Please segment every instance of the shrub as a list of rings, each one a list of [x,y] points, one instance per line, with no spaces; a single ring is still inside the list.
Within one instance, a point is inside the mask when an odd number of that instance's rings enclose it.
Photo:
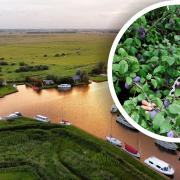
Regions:
[[[178,6],[170,6],[168,7],[164,7],[150,12],[140,18],[132,24],[123,36],[116,49],[113,61],[113,78],[115,90],[117,95],[121,101],[122,104],[127,113],[139,124],[143,127],[151,131],[165,136],[169,136],[168,133],[172,131],[174,137],[180,136],[179,128],[180,122],[180,118],[179,114],[180,110],[180,99],[179,101],[180,92],[177,87],[173,97],[170,92],[175,81],[180,75],[179,67],[180,63],[179,58],[180,53],[179,40],[179,23],[180,11],[178,11]]]
[[[97,63],[93,69],[92,68],[91,74],[99,74],[106,73],[107,69],[106,71],[107,67],[107,66],[105,62],[101,62]]]
[[[9,64],[5,61],[3,60],[0,60],[0,65],[4,66],[7,65]]]
[[[17,70],[16,68],[16,72],[21,72],[36,71],[40,71],[47,70],[50,68],[46,65],[38,65],[34,66],[24,65],[22,66],[20,66]]]
[[[20,66],[25,66],[26,64],[24,62],[20,62],[19,65]]]

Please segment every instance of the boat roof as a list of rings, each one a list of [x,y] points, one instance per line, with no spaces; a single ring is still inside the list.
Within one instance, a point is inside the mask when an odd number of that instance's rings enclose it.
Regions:
[[[178,147],[175,143],[162,141],[158,140],[155,141],[155,142],[160,145],[166,148],[171,149],[175,149],[175,151]]]
[[[152,161],[157,165],[158,165],[162,167],[163,165],[163,167],[167,167],[170,165],[164,161],[161,160],[154,156],[152,156],[147,159],[148,160]]]
[[[36,117],[44,118],[48,118],[48,117],[40,115],[36,115]]]
[[[60,86],[71,86],[71,84],[59,84],[61,85],[57,85]]]

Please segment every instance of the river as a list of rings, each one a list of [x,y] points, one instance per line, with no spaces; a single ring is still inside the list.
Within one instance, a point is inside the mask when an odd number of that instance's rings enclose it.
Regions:
[[[18,92],[4,97],[5,98],[0,98],[0,116],[4,116],[16,111],[22,112],[24,116],[32,117],[37,114],[41,114],[49,117],[53,123],[58,123],[62,118],[70,121],[74,125],[100,138],[104,138],[111,133],[115,137],[131,145],[139,150],[141,154],[141,161],[153,155],[167,162],[172,165],[175,169],[175,175],[174,179],[180,179],[180,162],[178,159],[179,151],[177,155],[169,153],[165,151],[160,150],[154,143],[153,139],[139,132],[133,131],[126,128],[116,123],[115,116],[110,113],[110,109],[113,102],[109,91],[107,81],[102,83],[93,83],[88,86],[78,87],[74,87],[71,91],[65,92],[60,92],[55,89],[51,89],[43,90],[39,93],[35,92],[30,88],[23,85],[18,86]]]

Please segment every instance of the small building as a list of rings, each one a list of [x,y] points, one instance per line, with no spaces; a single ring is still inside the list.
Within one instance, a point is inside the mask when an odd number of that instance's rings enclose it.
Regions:
[[[80,75],[74,75],[72,78],[75,84],[76,83],[80,83],[81,82],[81,78]]]
[[[51,85],[55,84],[53,80],[43,80],[44,85],[48,85],[46,86]]]

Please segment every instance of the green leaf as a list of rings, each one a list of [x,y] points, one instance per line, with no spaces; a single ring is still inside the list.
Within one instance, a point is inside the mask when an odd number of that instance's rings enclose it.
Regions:
[[[149,90],[149,86],[146,82],[143,86],[143,90],[144,92],[148,92]]]
[[[113,66],[112,67],[114,72],[118,72],[119,74],[123,74],[127,72],[128,70],[128,65],[126,61],[124,60],[122,60],[122,62],[121,60],[119,64],[113,64]]]
[[[166,56],[162,56],[162,61],[164,61],[168,63],[169,65],[170,66],[174,64],[175,60],[175,58],[174,57]]]
[[[175,35],[174,37],[175,41],[180,41],[180,35]]]
[[[136,76],[136,73],[130,73],[130,77],[133,78]]]
[[[140,81],[142,84],[145,82],[145,78],[142,77]]]
[[[128,64],[125,60],[121,60],[123,61],[119,61],[121,62],[117,65],[119,65],[119,71],[118,69],[119,74],[123,74],[127,72],[128,70]]]
[[[123,44],[126,46],[131,46],[132,42],[133,44],[133,39],[131,38],[127,38]]]
[[[160,133],[163,134],[169,132],[172,128],[171,124],[166,120],[161,124],[160,129]]]
[[[157,88],[157,81],[155,79],[151,79],[151,82],[154,88]]]
[[[113,63],[119,62],[121,59],[121,57],[115,54],[113,58]]]
[[[131,115],[131,118],[138,123],[139,119],[139,114],[138,113],[134,111]]]
[[[123,57],[127,56],[128,55],[126,51],[122,48],[119,48],[118,50],[118,54],[122,56]]]
[[[133,82],[131,77],[126,77],[126,83],[129,85],[133,84],[131,83]]]
[[[146,77],[147,80],[149,80],[153,77],[152,76],[149,72]]]
[[[114,87],[117,95],[118,94],[121,92],[121,88],[119,87],[119,83],[117,81],[114,85]]]
[[[161,99],[157,97],[154,99],[153,98],[153,102],[160,108],[164,107],[163,106],[163,103]]]
[[[180,126],[180,114],[176,119],[176,126]]]
[[[153,72],[153,74],[161,73],[165,72],[165,67],[163,66],[159,66],[155,68]]]
[[[164,122],[165,121],[164,114],[165,113],[160,112],[158,113],[157,113],[153,120],[153,129],[158,130]]]
[[[139,94],[137,98],[138,98],[138,101],[141,101],[145,99],[145,98],[144,94]]]
[[[180,89],[176,89],[175,91],[175,95],[176,97],[180,96]]]
[[[173,114],[180,114],[180,105],[178,104],[172,103],[174,104],[172,104],[168,107],[168,111]]]

